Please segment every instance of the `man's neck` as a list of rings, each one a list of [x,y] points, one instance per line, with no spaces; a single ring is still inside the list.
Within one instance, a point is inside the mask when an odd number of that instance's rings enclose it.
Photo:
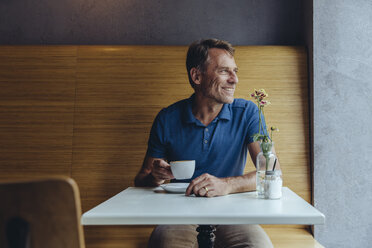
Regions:
[[[222,103],[218,103],[214,100],[209,98],[204,98],[206,97],[196,94],[195,93],[195,97],[192,108],[192,112],[196,119],[197,119],[206,126],[207,126],[217,117],[221,110],[223,106],[223,104]]]

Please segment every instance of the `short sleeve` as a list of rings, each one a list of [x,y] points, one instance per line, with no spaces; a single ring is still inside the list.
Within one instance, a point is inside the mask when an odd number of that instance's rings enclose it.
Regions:
[[[151,157],[158,158],[164,158],[166,157],[166,153],[165,130],[164,126],[165,122],[164,123],[165,117],[165,111],[163,108],[163,110],[159,112],[154,121],[151,129],[149,138],[148,143],[148,147],[146,155]]]

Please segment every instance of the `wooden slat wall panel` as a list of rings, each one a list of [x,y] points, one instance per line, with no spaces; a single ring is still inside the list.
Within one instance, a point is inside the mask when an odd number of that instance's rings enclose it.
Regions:
[[[7,180],[51,174],[56,175],[71,175],[78,183],[81,194],[83,211],[87,210],[129,186],[133,186],[133,179],[140,167],[146,151],[147,141],[153,119],[160,109],[176,101],[189,97],[193,93],[187,78],[185,66],[186,47],[134,46],[67,46],[7,47],[1,46],[0,51],[0,83],[2,87],[0,94],[0,180]],[[254,88],[265,88],[269,93],[272,104],[265,109],[268,125],[278,126],[281,131],[274,136],[276,150],[279,156],[284,175],[284,185],[289,187],[309,202],[311,198],[309,158],[308,89],[307,83],[306,56],[305,48],[287,47],[255,47],[237,47],[236,60],[239,67],[239,82],[236,93],[236,97],[249,99]],[[85,227],[87,247],[144,247],[152,227],[114,227]],[[247,170],[253,170],[253,164],[248,159]]]
[[[83,211],[87,210],[129,186],[133,186],[133,180],[141,165],[146,151],[148,137],[153,120],[160,109],[180,99],[187,97],[193,93],[187,81],[187,76],[185,72],[185,47],[109,47],[90,47],[79,47],[78,57],[76,114],[75,125],[73,166],[72,175],[78,181],[81,191]],[[148,238],[153,227],[90,227],[85,229],[87,247],[146,247]]]
[[[121,47],[81,46],[78,52],[77,91],[73,165],[72,175],[78,181],[82,193],[84,211],[94,206],[104,199],[117,193],[129,186],[133,186],[133,180],[141,165],[146,151],[147,141],[152,122],[155,116],[160,109],[180,99],[187,97],[192,94],[185,72],[185,47],[158,47],[154,46],[142,47],[132,46]]]
[[[0,180],[9,180],[21,178],[32,178],[44,175],[56,174],[70,176],[70,172],[72,157],[72,146],[75,85],[76,55],[77,47],[62,46],[0,46],[0,171]]]
[[[235,97],[239,98],[252,99],[250,96],[254,89],[259,89],[264,88],[268,93],[271,104],[265,107],[265,114],[267,126],[276,126],[281,130],[274,133],[275,149],[280,161],[283,174],[283,184],[293,190],[308,202],[311,202],[310,163],[308,99],[307,66],[307,57],[306,50],[301,47],[295,47],[269,46],[261,47],[250,46],[248,47],[237,47],[235,56],[236,62],[239,68],[239,81]],[[248,159],[245,171],[251,171],[254,165],[251,160]],[[285,225],[264,225],[265,229],[274,227],[279,228],[285,227]],[[304,228],[304,225],[291,225],[292,228]]]
[[[247,47],[237,47],[236,56],[236,62],[239,68],[239,81],[235,97],[240,98],[251,99],[250,95],[255,88],[258,89],[264,88],[268,93],[271,104],[265,107],[265,116],[268,127],[273,126],[279,127],[280,131],[274,133],[275,148],[280,161],[283,173],[283,185],[289,187],[302,197],[309,202],[311,201],[310,175],[309,140],[309,123],[307,69],[307,57],[306,50],[301,47],[284,47],[272,46],[258,47],[251,46]],[[246,169],[253,168],[253,163],[249,160]]]

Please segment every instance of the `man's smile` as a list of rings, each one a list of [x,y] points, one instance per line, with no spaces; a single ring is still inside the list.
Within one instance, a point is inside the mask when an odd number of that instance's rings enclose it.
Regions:
[[[222,87],[222,89],[230,94],[233,94],[235,90],[235,88],[229,87]]]

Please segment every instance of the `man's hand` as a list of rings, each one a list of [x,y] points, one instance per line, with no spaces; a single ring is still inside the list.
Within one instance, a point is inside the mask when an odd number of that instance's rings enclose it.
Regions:
[[[174,178],[170,168],[170,165],[162,159],[157,159],[153,161],[153,165],[152,169],[151,174],[157,182],[162,182],[165,180],[169,180]]]
[[[193,193],[197,196],[211,197],[225,195],[229,194],[229,187],[227,180],[223,178],[218,178],[209,174],[206,173],[196,178],[191,182],[186,191],[187,196]]]

